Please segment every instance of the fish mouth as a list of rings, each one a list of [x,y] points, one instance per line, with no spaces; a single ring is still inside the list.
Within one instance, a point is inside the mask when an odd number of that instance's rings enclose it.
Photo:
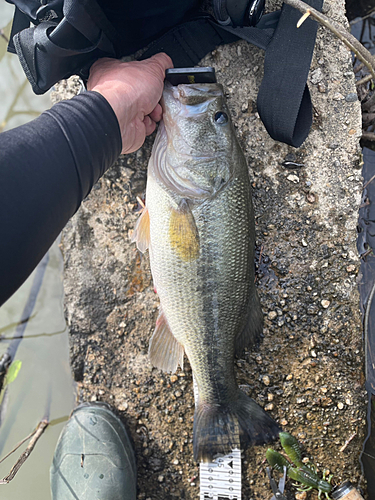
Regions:
[[[209,106],[214,100],[223,95],[223,91],[221,85],[217,84],[181,84],[174,86],[168,82],[166,82],[164,88],[162,102],[163,114],[168,109],[173,116],[191,116],[189,117],[204,115],[207,111]]]

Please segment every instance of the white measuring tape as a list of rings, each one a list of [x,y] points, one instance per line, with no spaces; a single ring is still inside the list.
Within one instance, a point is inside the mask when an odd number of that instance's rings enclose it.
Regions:
[[[200,500],[241,500],[241,451],[235,448],[231,454],[221,457],[210,463],[200,463]]]
[[[200,463],[200,500],[241,500],[241,450],[235,449],[230,454],[216,459],[211,463]],[[194,397],[196,402],[198,399],[198,387],[194,376],[193,375]]]

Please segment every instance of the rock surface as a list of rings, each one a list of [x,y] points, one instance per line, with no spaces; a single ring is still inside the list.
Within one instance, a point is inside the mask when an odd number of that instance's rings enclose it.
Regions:
[[[349,478],[355,485],[361,483],[359,457],[364,438],[367,395],[364,388],[362,330],[357,283],[359,262],[356,250],[356,222],[362,187],[359,141],[361,130],[360,104],[354,98],[355,88],[350,54],[343,44],[320,26],[309,79],[314,111],[314,122],[309,137],[299,150],[274,141],[268,135],[256,111],[256,96],[262,77],[264,52],[242,41],[219,48],[200,63],[216,67],[218,81],[224,85],[240,142],[247,158],[252,181],[257,233],[257,282],[265,317],[264,337],[259,345],[248,348],[236,362],[237,383],[303,444],[305,454],[321,468],[329,469],[337,483]],[[190,367],[173,375],[163,374],[148,363],[147,350],[157,315],[158,299],[154,293],[147,254],[143,257],[129,241],[140,208],[135,197],[144,195],[147,163],[154,137],[150,137],[138,152],[121,158],[98,183],[64,231],[62,245],[65,262],[65,296],[67,320],[70,328],[72,370],[78,383],[80,401],[104,400],[112,404],[128,427],[134,440],[138,464],[139,499],[197,499],[199,494],[199,469],[192,456],[193,389]],[[265,500],[272,496],[264,470],[265,446],[247,450],[243,455],[243,498]],[[325,1],[325,14],[346,24],[343,0]],[[292,169],[282,166],[285,161],[297,163]],[[289,484],[289,492],[297,491]],[[58,99],[65,91],[60,89]]]

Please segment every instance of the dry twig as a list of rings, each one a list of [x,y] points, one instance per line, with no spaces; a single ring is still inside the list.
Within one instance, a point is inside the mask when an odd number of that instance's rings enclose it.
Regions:
[[[368,75],[367,75],[360,80],[356,82],[356,86],[361,86],[359,85],[365,84],[371,80],[372,80],[372,75],[370,74]]]
[[[46,428],[49,424],[48,420],[42,420],[38,425],[32,436],[28,445],[24,452],[20,456],[8,475],[1,480],[0,479],[0,484],[8,484],[15,476],[23,464],[27,459],[30,455],[34,448],[37,442],[43,433]],[[16,450],[22,443],[19,443],[16,447],[11,453],[6,456],[8,456]]]
[[[346,441],[342,447],[341,447],[339,451],[342,452],[345,450],[348,445],[354,438],[357,434],[357,432],[354,432]]]
[[[357,57],[368,69],[375,82],[375,59],[371,54],[355,37],[345,30],[343,26],[327,17],[301,0],[284,0],[284,3],[290,5],[303,13],[305,18],[309,10],[310,16],[334,33],[349,49],[355,53]]]

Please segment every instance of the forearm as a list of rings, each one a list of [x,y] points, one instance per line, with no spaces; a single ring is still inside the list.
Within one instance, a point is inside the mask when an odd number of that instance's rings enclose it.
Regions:
[[[20,286],[36,266],[95,183],[116,160],[121,150],[121,135],[117,119],[112,109],[104,98],[97,93],[89,92],[68,101],[61,102],[35,120],[25,125],[0,134],[0,306]]]

